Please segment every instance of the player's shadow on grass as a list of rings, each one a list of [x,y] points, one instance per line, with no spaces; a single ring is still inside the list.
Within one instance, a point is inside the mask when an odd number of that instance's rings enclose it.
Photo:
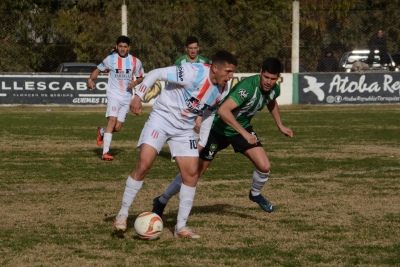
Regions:
[[[136,219],[137,215],[129,215],[127,221],[127,229],[133,229],[134,227],[134,223]],[[105,215],[104,222],[110,223],[110,229],[113,229],[113,223],[117,215],[115,215],[109,216]],[[119,232],[113,231],[111,234],[112,237],[117,238],[125,238],[125,233],[123,232]]]
[[[126,151],[122,149],[110,149],[109,152],[111,156],[115,156],[122,152]],[[95,148],[97,149],[93,149],[93,153],[97,155],[97,157],[101,159],[102,158],[103,150],[102,148]]]
[[[245,212],[237,212],[242,209],[249,210],[258,210],[262,214],[268,214],[263,211],[257,206],[246,208],[248,207],[240,207],[228,204],[213,204],[215,205],[194,206],[191,211],[191,216],[198,214],[212,214],[229,216],[236,217],[253,220],[263,221],[266,219],[262,216],[256,216],[250,215]],[[173,235],[175,224],[176,226],[177,211],[176,209],[170,211],[166,210],[162,217],[164,226],[164,229],[168,229]],[[133,229],[134,225],[137,215],[129,215],[127,221],[127,229]],[[105,222],[109,222],[111,228],[116,215],[112,216],[106,216],[104,220]],[[111,234],[115,238],[125,238],[124,233],[114,232]]]
[[[239,207],[228,204],[213,204],[215,205],[193,206],[190,217],[197,214],[213,214],[229,216],[236,217],[253,220],[259,220],[263,221],[265,217],[259,216],[252,216],[247,213],[243,212],[239,212],[236,210],[244,209],[249,210],[258,209],[260,213],[266,213],[257,206],[253,208],[247,208]],[[170,212],[166,211],[163,216],[164,229],[169,229],[173,233],[176,222],[177,210],[175,210]]]
[[[262,220],[262,218],[250,215],[248,213],[244,212],[239,212],[238,210],[246,209],[247,210],[252,210],[253,208],[252,207],[248,208],[240,207],[228,204],[213,204],[215,205],[194,206],[192,209],[191,213],[192,215],[196,214],[200,214],[213,213],[219,215],[223,215],[242,218],[254,220]],[[255,206],[254,209],[260,209],[260,208]],[[260,212],[264,213],[266,213],[261,210],[260,211]]]
[[[158,156],[159,156],[166,159],[170,161],[171,159],[171,155],[169,151],[170,150],[161,150]],[[124,149],[110,149],[109,153],[111,154],[109,155],[115,156],[125,151]],[[93,149],[93,153],[97,155],[97,157],[101,159],[102,158],[103,150],[100,146],[99,148]]]

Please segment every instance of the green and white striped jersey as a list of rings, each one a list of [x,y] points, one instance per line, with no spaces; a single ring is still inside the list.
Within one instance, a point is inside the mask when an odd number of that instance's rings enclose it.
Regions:
[[[180,57],[175,61],[174,65],[176,65],[178,66],[182,64],[182,62],[197,63],[202,63],[209,64],[209,60],[206,58],[200,55],[197,55],[197,60],[194,62],[190,62],[187,57],[187,55],[184,55]]]
[[[238,107],[232,111],[236,119],[242,127],[246,128],[250,126],[252,117],[264,108],[269,103],[277,98],[280,94],[280,87],[277,83],[267,94],[261,92],[260,85],[260,74],[259,74],[245,78],[233,87],[226,97],[224,101],[229,98],[233,99],[237,103]],[[212,129],[221,134],[227,136],[233,136],[238,134],[238,132],[224,122],[217,114],[214,119]]]

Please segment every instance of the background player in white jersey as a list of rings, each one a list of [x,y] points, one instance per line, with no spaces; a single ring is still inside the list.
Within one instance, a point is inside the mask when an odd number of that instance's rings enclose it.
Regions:
[[[237,59],[228,51],[218,51],[213,58],[212,65],[183,63],[182,65],[156,69],[149,72],[136,92],[130,106],[131,111],[135,114],[141,114],[142,110],[141,100],[149,88],[158,80],[167,81],[168,85],[162,90],[142,131],[138,144],[140,152],[136,167],[127,179],[122,201],[122,206],[114,222],[114,229],[118,231],[125,231],[129,209],[142,185],[145,177],[166,141],[182,175],[183,182],[180,191],[180,201],[174,235],[178,237],[191,238],[200,238],[186,225],[193,203],[196,189],[197,179],[198,154],[197,143],[193,132],[195,118],[206,109],[219,105],[226,90],[228,81],[232,78],[237,66]]]
[[[130,44],[130,39],[125,36],[118,36],[116,43],[116,49],[117,53],[112,53],[104,59],[102,63],[98,65],[96,70],[94,70],[88,80],[88,87],[91,89],[95,89],[95,85],[94,81],[102,71],[108,72],[107,101],[107,108],[106,115],[108,122],[106,127],[98,127],[96,141],[99,146],[103,145],[102,159],[105,160],[110,161],[114,159],[112,155],[110,155],[109,151],[112,139],[112,134],[120,130],[126,118],[126,116],[129,110],[129,105],[132,98],[132,89],[137,85],[141,83],[143,79],[144,70],[141,61],[137,58],[129,54]]]
[[[249,194],[249,199],[257,203],[265,212],[272,212],[275,208],[270,202],[261,195],[261,190],[268,179],[271,165],[263,147],[252,127],[250,123],[253,116],[260,111],[266,106],[273,117],[279,130],[288,137],[294,137],[291,129],[286,127],[282,124],[276,99],[280,94],[280,88],[276,81],[279,79],[282,66],[280,61],[275,58],[267,58],[263,63],[259,74],[245,78],[233,87],[218,110],[218,114],[215,117],[208,139],[205,143],[202,137],[207,135],[200,136],[200,144],[205,147],[201,150],[198,170],[199,176],[203,175],[218,151],[223,150],[231,144],[235,152],[239,152],[245,155],[253,164],[255,168],[252,177],[252,182]],[[155,198],[153,202],[153,211],[161,217],[165,207],[171,197],[179,192],[182,179],[181,174],[178,174],[161,196]]]

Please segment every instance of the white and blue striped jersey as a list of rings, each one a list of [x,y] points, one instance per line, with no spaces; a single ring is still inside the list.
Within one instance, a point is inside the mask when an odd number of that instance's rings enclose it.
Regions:
[[[193,129],[194,125],[194,120],[198,115],[202,115],[203,111],[208,108],[213,108],[217,107],[228,92],[227,86],[213,85],[209,76],[211,67],[209,64],[195,63],[183,63],[179,66],[174,66],[156,69],[149,72],[144,79],[140,86],[135,92],[142,100],[148,88],[152,87],[157,80],[166,81],[167,85],[165,86],[153,107],[153,112],[157,113],[172,125],[179,129]]]
[[[132,95],[132,90],[128,88],[129,83],[136,78],[143,77],[144,71],[141,61],[137,58],[129,54],[124,58],[120,57],[117,53],[107,56],[97,67],[101,71],[108,71],[108,78],[107,97],[111,97],[123,100],[131,99]]]

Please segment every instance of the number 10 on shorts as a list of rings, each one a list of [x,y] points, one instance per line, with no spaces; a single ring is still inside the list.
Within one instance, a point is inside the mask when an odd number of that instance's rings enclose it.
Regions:
[[[189,140],[190,145],[190,149],[197,149],[197,141],[195,140]]]

